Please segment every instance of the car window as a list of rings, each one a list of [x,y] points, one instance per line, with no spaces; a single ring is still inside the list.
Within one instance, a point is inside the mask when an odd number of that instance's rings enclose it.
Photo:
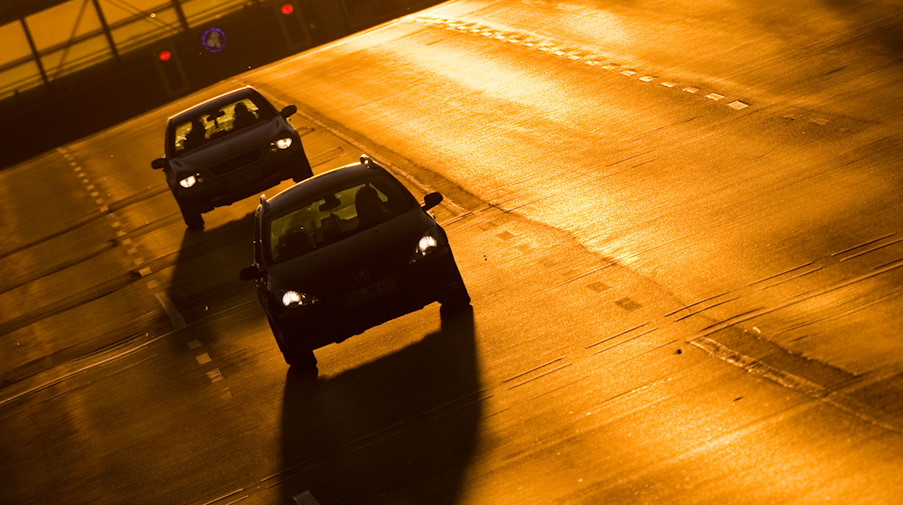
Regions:
[[[241,130],[259,122],[268,120],[274,116],[274,110],[262,103],[255,102],[255,97],[247,97],[225,105],[214,110],[200,111],[193,117],[174,125],[173,144],[173,152],[180,154],[197,148],[212,140],[228,136],[231,132]]]
[[[265,248],[271,262],[276,263],[298,256],[355,234],[409,210],[415,203],[409,192],[395,180],[388,177],[377,177],[332,191],[295,208],[290,212],[271,218],[267,232]]]

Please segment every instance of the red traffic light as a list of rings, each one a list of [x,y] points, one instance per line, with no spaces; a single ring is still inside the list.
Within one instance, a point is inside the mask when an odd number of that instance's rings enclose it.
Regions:
[[[171,60],[173,55],[171,51],[167,49],[163,49],[158,53],[158,57],[160,61],[166,62]]]
[[[282,5],[280,9],[281,13],[285,15],[289,15],[293,13],[295,8],[293,4],[289,3],[286,3]]]

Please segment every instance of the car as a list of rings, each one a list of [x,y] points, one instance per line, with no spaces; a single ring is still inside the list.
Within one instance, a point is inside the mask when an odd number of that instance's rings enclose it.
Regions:
[[[289,179],[298,182],[314,175],[298,134],[287,119],[298,111],[296,105],[288,105],[280,111],[255,88],[248,86],[218,96],[170,117],[167,122],[164,145],[165,157],[152,160],[151,167],[165,171],[167,183],[179,207],[188,229],[204,229],[203,213],[254,195]]]
[[[332,343],[336,343],[438,301],[445,313],[469,308],[471,299],[455,260],[446,232],[428,211],[440,203],[444,197],[438,192],[428,193],[421,204],[404,185],[387,170],[367,155],[362,155],[360,162],[327,171],[290,187],[269,199],[262,195],[255,213],[252,265],[242,269],[239,276],[242,280],[255,282],[258,296],[278,346],[290,368],[316,371],[317,363],[314,350]]]

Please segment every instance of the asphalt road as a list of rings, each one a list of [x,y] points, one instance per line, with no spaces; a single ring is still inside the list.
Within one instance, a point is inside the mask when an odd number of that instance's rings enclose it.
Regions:
[[[870,3],[853,10],[824,1],[742,7],[702,2],[563,3],[528,0],[444,4],[247,74],[0,173],[0,212],[6,239],[0,248],[0,471],[0,503],[258,504],[789,503],[898,503],[903,493],[897,474],[903,459],[900,329],[900,119],[899,5]],[[236,275],[250,260],[250,217],[256,197],[210,212],[204,233],[188,233],[160,174],[148,165],[160,152],[165,117],[197,101],[248,83],[283,105],[294,102],[301,110],[293,119],[316,172],[352,162],[364,151],[391,167],[418,196],[439,189],[447,200],[435,213],[447,230],[473,301],[473,312],[444,318],[435,305],[318,352],[320,376],[313,382],[291,374],[279,355],[252,289]]]

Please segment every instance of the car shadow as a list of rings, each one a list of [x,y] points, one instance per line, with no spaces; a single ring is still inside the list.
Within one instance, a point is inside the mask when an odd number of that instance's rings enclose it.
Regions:
[[[285,383],[282,413],[280,503],[294,503],[293,498],[309,491],[319,503],[426,503],[437,505],[456,503],[461,493],[464,478],[475,448],[479,424],[483,414],[483,399],[475,344],[476,334],[472,307],[452,314],[441,313],[441,329],[402,349],[339,375],[315,379],[289,369]]]
[[[214,228],[201,231],[185,230],[178,251],[159,260],[160,264],[151,266],[156,271],[172,265],[172,275],[167,295],[186,323],[200,323],[197,333],[205,336],[203,319],[235,305],[253,296],[253,288],[238,278],[238,271],[251,262],[251,240],[253,229],[253,212],[243,217]]]

